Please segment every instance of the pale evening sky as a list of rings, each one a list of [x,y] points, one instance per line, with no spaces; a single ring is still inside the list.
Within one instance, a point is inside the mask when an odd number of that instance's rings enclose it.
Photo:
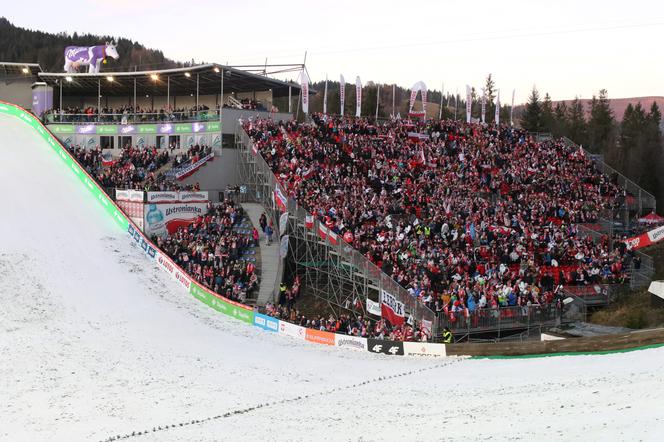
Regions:
[[[337,79],[342,72],[350,83],[359,74],[362,79],[408,87],[422,79],[430,89],[439,89],[444,81],[446,91],[463,93],[466,82],[480,89],[488,72],[493,74],[505,104],[514,87],[517,91],[517,102],[523,102],[534,84],[542,93],[549,92],[554,99],[589,98],[601,88],[607,88],[611,98],[664,95],[664,58],[662,40],[664,33],[664,2],[636,0],[483,1],[391,1],[369,2],[338,0],[331,2],[305,1],[146,0],[4,1],[1,14],[18,26],[53,32],[85,32],[123,36],[162,50],[167,57],[182,61],[190,60],[236,64],[262,64],[267,56],[268,63],[300,63],[308,50],[307,67],[312,80]]]

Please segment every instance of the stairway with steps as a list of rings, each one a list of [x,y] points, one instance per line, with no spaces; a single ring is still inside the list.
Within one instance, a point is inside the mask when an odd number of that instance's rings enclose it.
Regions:
[[[273,240],[272,244],[268,246],[264,235],[260,230],[259,224],[260,216],[264,211],[261,205],[257,203],[241,203],[244,209],[251,222],[259,231],[259,249],[255,255],[248,254],[247,256],[259,256],[260,265],[256,264],[259,274],[260,285],[258,297],[255,301],[256,304],[262,306],[273,300],[280,280],[279,272],[280,268],[279,264],[281,259],[279,255],[279,250],[278,231],[273,236]],[[251,234],[251,228],[249,228],[249,234]]]

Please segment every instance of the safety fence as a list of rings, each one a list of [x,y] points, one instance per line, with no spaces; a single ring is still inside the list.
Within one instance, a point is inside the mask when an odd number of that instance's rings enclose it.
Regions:
[[[485,333],[490,333],[500,335],[504,332],[508,332],[517,329],[525,329],[538,328],[559,325],[561,316],[561,309],[554,304],[545,304],[543,305],[517,306],[510,306],[498,308],[482,308],[472,311],[462,310],[457,312],[441,313],[439,317],[439,329],[449,328],[455,335],[469,335]]]

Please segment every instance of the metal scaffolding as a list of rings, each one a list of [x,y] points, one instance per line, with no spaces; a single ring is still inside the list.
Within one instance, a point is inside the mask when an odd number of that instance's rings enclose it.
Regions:
[[[288,250],[285,264],[287,271],[284,275],[285,281],[292,281],[297,274],[306,293],[325,300],[333,312],[351,311],[357,314],[367,315],[366,306],[367,299],[379,302],[381,290],[388,292],[404,304],[407,313],[412,315],[414,319],[431,321],[435,330],[434,312],[415,299],[401,286],[340,237],[333,241],[328,235],[324,240],[319,233],[319,229],[324,228],[315,218],[312,225],[307,226],[306,218],[309,213],[292,198],[286,197],[287,221],[284,232],[288,237]],[[240,180],[249,199],[254,200],[262,205],[275,226],[279,226],[279,219],[282,215],[282,211],[275,203],[274,192],[279,191],[285,196],[287,195],[266,162],[254,147],[252,141],[242,128],[238,127],[236,134],[236,146],[239,151],[240,162],[238,171]]]

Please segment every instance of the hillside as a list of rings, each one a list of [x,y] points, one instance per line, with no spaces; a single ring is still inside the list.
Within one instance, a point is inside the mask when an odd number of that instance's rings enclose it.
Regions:
[[[640,102],[644,108],[648,109],[653,102],[656,102],[660,109],[664,108],[664,97],[660,96],[648,96],[644,97],[618,98],[609,99],[609,106],[617,121],[622,121],[625,110],[629,104],[635,105]],[[581,99],[580,101],[583,105],[586,112],[586,117],[590,116],[591,99]],[[562,100],[558,101],[554,101],[553,105],[559,102],[563,102],[569,106],[572,102],[572,100]]]
[[[62,71],[64,63],[64,47],[72,45],[88,46],[102,44],[107,41],[117,40],[118,46],[118,51],[121,56],[119,60],[108,59],[105,70],[126,70],[176,67],[182,64],[165,57],[161,50],[147,48],[137,42],[124,38],[117,38],[106,35],[78,34],[69,35],[64,33],[54,34],[15,26],[4,17],[0,17],[0,61],[9,62],[38,62],[45,71]]]

